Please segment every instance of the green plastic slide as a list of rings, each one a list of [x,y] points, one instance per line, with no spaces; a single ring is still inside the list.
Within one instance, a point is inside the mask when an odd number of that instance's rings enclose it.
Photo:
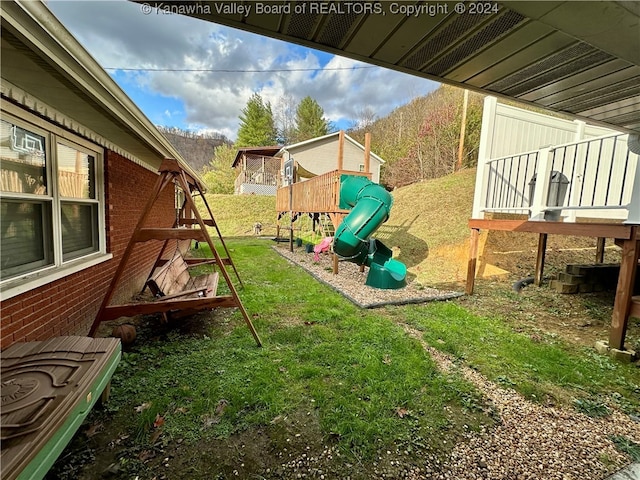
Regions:
[[[388,219],[393,201],[392,196],[381,186],[362,176],[341,175],[340,208],[351,209],[350,213],[346,216],[336,231],[334,238],[333,251],[341,258],[370,268],[366,281],[366,285],[376,288],[385,289],[397,289],[406,286],[406,267],[403,263],[393,259],[391,250],[378,240],[370,238],[381,225]]]

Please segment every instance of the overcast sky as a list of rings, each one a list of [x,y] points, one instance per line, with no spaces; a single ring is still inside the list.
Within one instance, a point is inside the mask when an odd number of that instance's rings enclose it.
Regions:
[[[250,96],[256,91],[274,106],[283,94],[292,94],[297,101],[308,95],[316,99],[329,119],[341,128],[349,127],[363,109],[370,108],[379,116],[384,116],[396,107],[437,88],[438,83],[272,39],[187,17],[156,12],[145,13],[141,5],[122,0],[99,1],[87,0],[48,0],[48,7],[109,73],[155,124],[195,130],[216,130],[235,140],[241,111]],[[234,70],[230,72],[162,72],[113,70],[110,68],[171,69],[201,69]],[[263,70],[294,70],[267,73]],[[299,69],[318,69],[305,72]]]

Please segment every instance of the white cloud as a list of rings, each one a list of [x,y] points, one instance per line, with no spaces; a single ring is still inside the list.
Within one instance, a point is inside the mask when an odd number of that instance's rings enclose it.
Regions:
[[[256,91],[273,104],[286,93],[298,100],[310,94],[322,106],[328,118],[333,121],[355,119],[358,111],[370,106],[380,117],[414,96],[432,90],[438,84],[381,68],[354,69],[353,66],[369,66],[346,58],[333,56],[320,71],[304,71],[322,67],[323,54],[275,40],[182,16],[157,13],[143,14],[141,5],[125,1],[67,1],[51,0],[49,7],[103,67],[137,68],[212,69],[217,72],[151,71],[127,72],[127,79],[144,91],[178,99],[183,103],[185,124],[195,128],[216,130],[234,139],[241,111],[250,96]],[[279,70],[292,71],[268,72],[254,72],[258,70]],[[170,110],[159,105],[159,113]]]

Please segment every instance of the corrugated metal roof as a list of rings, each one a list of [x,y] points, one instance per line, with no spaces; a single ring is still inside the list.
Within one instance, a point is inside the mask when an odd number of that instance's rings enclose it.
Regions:
[[[479,2],[306,2],[300,1],[226,2],[208,1],[196,2],[173,2],[192,6],[182,12],[191,16],[326,51],[396,70],[494,95],[508,97],[624,130],[640,132],[640,4],[627,1],[531,1]]]

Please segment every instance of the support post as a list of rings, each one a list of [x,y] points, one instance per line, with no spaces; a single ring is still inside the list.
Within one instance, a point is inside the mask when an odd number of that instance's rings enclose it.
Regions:
[[[364,165],[364,172],[366,173],[370,173],[370,162],[371,140],[371,134],[372,133],[368,132],[365,134],[365,138]]]
[[[338,256],[334,253],[332,254],[333,258],[333,274],[336,275],[339,273],[339,267]]]
[[[609,338],[609,347],[613,349],[624,350],[624,345],[633,292],[638,260],[640,253],[640,241],[638,238],[638,232],[640,227],[634,226],[629,239],[625,239],[622,246],[622,252],[619,276],[613,310],[611,326]]]
[[[477,260],[479,241],[479,236],[480,230],[475,228],[471,230],[468,265],[466,282],[465,295],[472,295],[474,289]]]
[[[541,286],[543,279],[544,266],[546,253],[547,240],[548,234],[544,233],[540,233],[539,235],[536,262],[534,282],[535,286]]]
[[[339,171],[343,170],[344,145],[344,136],[345,134],[343,130],[340,130],[339,133],[338,155],[337,158],[337,170]]]
[[[605,247],[606,238],[602,237],[598,237],[597,239],[596,252],[595,263],[600,264],[604,263],[604,259]]]
[[[468,101],[469,91],[465,88],[463,99],[462,114],[460,136],[459,141],[458,156],[455,171],[459,171],[462,167],[462,163],[464,150],[464,145],[466,130],[466,121],[468,105]]]
[[[491,155],[497,110],[497,98],[489,96],[484,99],[483,118],[478,155],[478,161],[475,185],[472,215],[473,219],[482,219],[482,212],[485,207],[485,201],[487,189],[487,180],[489,169],[487,161],[491,158]]]
[[[531,220],[544,220],[544,210],[546,209],[551,176],[551,169],[553,157],[552,149],[548,148],[542,148],[539,152],[539,161],[536,176],[536,180],[535,189],[533,195],[533,200],[531,204]]]

